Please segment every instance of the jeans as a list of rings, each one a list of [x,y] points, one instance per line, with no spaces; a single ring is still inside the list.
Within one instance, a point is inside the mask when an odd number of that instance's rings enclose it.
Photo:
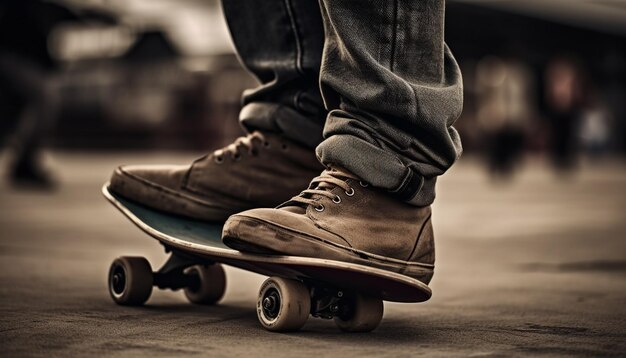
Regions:
[[[461,154],[461,141],[452,125],[462,110],[462,79],[458,65],[444,41],[444,0],[262,0],[225,0],[223,7],[235,46],[243,64],[261,83],[260,87],[244,92],[240,120],[245,129],[280,132],[288,138],[315,149],[318,157],[325,166],[337,165],[346,169],[374,186],[387,191],[404,201],[417,206],[429,205],[434,201],[436,178],[447,170]]]

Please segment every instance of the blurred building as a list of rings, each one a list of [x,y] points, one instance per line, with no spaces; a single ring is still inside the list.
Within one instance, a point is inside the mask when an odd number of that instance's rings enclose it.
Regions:
[[[57,147],[104,148],[169,148],[200,150],[218,146],[237,135],[240,130],[236,121],[241,90],[255,86],[255,81],[239,65],[217,0],[54,0],[81,20],[56,26],[48,33],[47,46],[50,56],[59,65],[53,76],[59,99],[50,141]],[[567,57],[579,63],[588,99],[575,134],[584,149],[626,152],[626,8],[619,2],[597,2],[558,0],[530,1],[507,1],[449,0],[446,17],[446,38],[464,72],[466,99],[465,110],[457,125],[463,137],[466,152],[481,150],[491,128],[500,126],[497,121],[514,122],[524,133],[523,150],[543,151],[550,147],[550,124],[544,84],[548,65],[554,58]],[[501,94],[485,87],[485,70],[478,69],[491,58],[500,58],[507,63],[509,76]],[[524,94],[512,100],[505,96],[522,87]]]
[[[255,85],[254,81],[241,67],[234,53],[218,1],[38,1],[28,0],[26,4],[19,4],[19,11],[33,16],[30,21],[16,22],[12,35],[16,43],[31,41],[25,34],[33,29],[41,40],[37,47],[55,67],[45,71],[46,82],[54,89],[56,100],[49,141],[56,147],[105,148],[142,148],[197,149],[220,145],[223,141],[241,133],[236,121],[241,91]],[[40,3],[54,5],[72,16],[72,21],[49,21],[49,17],[42,13]],[[5,130],[10,129],[14,113],[3,111]],[[20,60],[36,56],[19,52]],[[0,100],[11,105],[13,100],[5,96]],[[12,136],[6,135],[1,139],[6,142]],[[40,21],[46,21],[46,26],[38,26]]]
[[[555,59],[566,58],[576,64],[584,98],[581,104],[573,136],[582,141],[576,144],[576,148],[586,149],[599,147],[588,143],[590,136],[605,149],[623,153],[626,148],[626,5],[622,2],[593,2],[576,0],[512,1],[449,0],[447,4],[446,25],[446,39],[460,63],[463,71],[466,96],[465,109],[457,124],[464,140],[464,146],[467,152],[480,149],[484,143],[480,104],[483,100],[477,72],[483,60],[496,56],[515,61],[527,68],[533,99],[528,102],[529,125],[526,145],[530,151],[548,150],[552,145],[550,111],[546,91],[547,71],[550,63]]]

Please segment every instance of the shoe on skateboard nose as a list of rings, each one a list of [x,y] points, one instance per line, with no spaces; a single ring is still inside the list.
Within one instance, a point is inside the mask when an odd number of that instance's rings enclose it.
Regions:
[[[125,198],[154,209],[191,218],[209,221],[224,221],[232,214],[253,208],[264,207],[273,207],[287,200],[309,182],[323,168],[316,158],[313,150],[291,141],[277,134],[263,133],[257,131],[239,138],[229,145],[206,155],[185,166],[167,165],[152,165],[120,166],[114,172],[111,178],[109,187],[111,191]]]
[[[416,207],[400,201],[381,190],[374,188],[345,170],[335,168],[326,170],[312,181],[308,189],[275,209],[262,208],[245,211],[231,216],[225,223],[222,235],[223,241],[227,246],[246,252],[279,254],[322,258],[361,264],[404,274],[428,284],[432,277],[434,266],[434,239],[432,227],[430,206]]]

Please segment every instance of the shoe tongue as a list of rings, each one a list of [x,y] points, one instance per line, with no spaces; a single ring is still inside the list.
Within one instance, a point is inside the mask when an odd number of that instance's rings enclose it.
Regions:
[[[287,211],[298,214],[305,214],[308,205],[306,204],[294,201],[286,203],[281,209]],[[323,172],[327,174],[336,178],[341,179],[351,178],[352,176],[350,173],[340,168],[335,167],[331,167]],[[337,186],[334,184],[321,181],[314,189],[321,190],[332,190]],[[313,198],[315,195],[313,193]]]
[[[281,210],[284,210],[292,213],[299,214],[305,214],[308,206],[308,204],[307,204],[292,200],[291,200],[279,206]]]
[[[353,175],[348,171],[347,170],[337,166],[333,165],[328,167],[330,168],[324,171],[336,177],[352,177]]]

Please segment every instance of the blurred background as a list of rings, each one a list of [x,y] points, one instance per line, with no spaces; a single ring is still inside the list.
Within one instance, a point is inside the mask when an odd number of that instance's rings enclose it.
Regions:
[[[462,137],[465,155],[439,182],[434,214],[438,251],[433,300],[417,309],[388,304],[378,338],[350,346],[350,340],[334,350],[352,347],[351,354],[376,352],[378,343],[408,337],[388,349],[436,347],[443,356],[481,352],[582,355],[623,354],[625,348],[626,183],[626,0],[447,0],[446,40],[463,69],[466,106],[456,125]],[[82,354],[106,349],[105,341],[149,353],[158,348],[170,354],[199,346],[197,330],[205,323],[197,311],[209,311],[227,332],[246,333],[256,354],[275,354],[270,341],[257,334],[253,307],[256,285],[229,285],[223,311],[207,308],[181,309],[181,295],[155,295],[154,301],[170,307],[160,313],[115,307],[108,299],[104,282],[110,259],[125,254],[147,255],[153,262],[165,259],[161,249],[129,224],[100,197],[99,190],[117,164],[188,163],[198,155],[220,147],[242,134],[237,119],[242,91],[257,84],[239,65],[217,0],[18,0],[0,2],[0,233],[0,323],[3,353],[29,353],[31,349],[75,349]],[[169,320],[166,310],[174,310],[181,322],[175,335],[158,329]],[[297,349],[322,349],[291,337],[282,337],[282,343]],[[258,277],[230,269],[242,282],[259,281]],[[216,345],[228,343],[229,334],[212,336]],[[326,330],[324,323],[312,323],[311,330]],[[171,339],[177,339],[179,351],[171,351]],[[234,353],[245,346],[224,345]],[[135,343],[151,339],[150,349]],[[142,337],[124,334],[135,329]],[[85,331],[85,323],[98,322]]]
[[[36,147],[46,144],[48,148],[71,150],[113,150],[148,149],[201,151],[220,146],[240,134],[237,118],[241,90],[255,86],[255,81],[238,64],[217,0],[152,1],[82,0],[39,1],[3,1],[0,24],[1,68],[0,107],[2,142],[7,149],[13,146],[26,163],[36,156]],[[529,155],[546,157],[560,170],[572,170],[581,156],[595,158],[623,156],[626,150],[626,5],[621,1],[505,1],[451,0],[447,8],[446,38],[462,67],[465,81],[465,110],[457,123],[467,155],[481,156],[492,175],[505,178],[512,174],[517,163]]]

